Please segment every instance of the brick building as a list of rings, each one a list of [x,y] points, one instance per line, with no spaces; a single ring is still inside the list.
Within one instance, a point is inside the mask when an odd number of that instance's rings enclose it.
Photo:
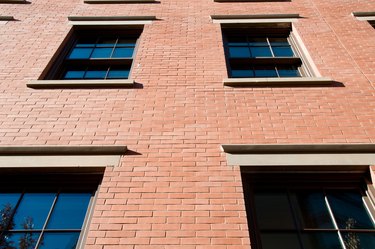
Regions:
[[[0,215],[0,248],[22,248],[153,249],[162,248],[185,249],[264,249],[325,248],[366,249],[375,248],[374,206],[375,194],[371,168],[375,163],[375,29],[375,2],[367,0],[240,0],[135,0],[68,0],[62,1],[40,0],[0,0]]]

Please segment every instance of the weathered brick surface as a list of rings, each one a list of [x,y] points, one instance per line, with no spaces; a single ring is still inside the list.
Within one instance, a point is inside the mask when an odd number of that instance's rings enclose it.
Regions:
[[[0,25],[0,145],[73,145],[110,144],[127,145],[134,153],[124,156],[119,167],[107,168],[97,201],[86,244],[87,249],[153,249],[162,248],[185,249],[246,249],[250,243],[247,228],[239,168],[226,166],[225,154],[220,151],[220,144],[227,143],[375,143],[375,90],[375,30],[366,22],[357,20],[350,14],[354,11],[375,11],[375,2],[366,0],[294,0],[290,2],[228,3],[216,3],[211,0],[163,0],[154,4],[121,4],[89,5],[80,0],[53,1],[49,0],[32,0],[30,4],[0,4],[0,15],[13,15],[17,20]],[[321,74],[343,84],[343,87],[261,88],[231,88],[223,86],[222,81],[227,76],[220,25],[212,23],[209,16],[213,14],[262,14],[267,13],[298,13],[303,17],[294,25]],[[69,31],[68,16],[127,16],[154,15],[159,19],[145,26],[135,60],[132,75],[140,87],[129,89],[68,89],[36,90],[25,87],[29,80],[37,79]]]

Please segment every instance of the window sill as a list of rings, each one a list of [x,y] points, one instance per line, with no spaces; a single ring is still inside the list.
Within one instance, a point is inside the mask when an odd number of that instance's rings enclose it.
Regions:
[[[157,1],[153,0],[84,0],[84,3],[93,4],[104,4],[121,3],[154,3]]]
[[[134,85],[135,83],[133,79],[119,79],[117,80],[33,80],[28,83],[27,86],[31,88],[77,88],[96,87],[100,88],[113,87],[130,87]]]
[[[212,0],[215,2],[289,2],[292,0]]]
[[[287,77],[283,78],[232,78],[224,79],[223,82],[225,86],[239,87],[252,86],[258,86],[262,87],[271,86],[291,86],[295,87],[306,86],[328,86],[333,84],[334,82],[332,79],[323,77]]]

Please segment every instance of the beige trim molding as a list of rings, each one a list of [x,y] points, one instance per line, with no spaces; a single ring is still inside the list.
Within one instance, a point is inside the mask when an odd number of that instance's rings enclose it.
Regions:
[[[301,18],[299,14],[259,14],[255,15],[211,15],[211,20],[212,18],[213,23],[231,24],[246,23],[289,23],[298,21],[299,18]]]
[[[372,12],[352,12],[352,15],[358,19],[358,20],[365,21],[374,21],[375,19],[375,11],[370,11]]]
[[[156,16],[69,16],[68,19],[69,20],[69,24],[74,25],[90,25],[94,26],[101,25],[140,25],[151,24],[153,20],[156,20]]]
[[[224,79],[223,82],[225,86],[292,86],[296,87],[309,86],[323,86],[332,85],[333,81],[332,79],[323,77],[283,77],[281,78],[232,78]]]
[[[93,4],[101,4],[124,3],[153,3],[157,1],[153,0],[84,0],[84,3]]]
[[[27,83],[27,87],[34,88],[57,88],[70,87],[74,88],[91,87],[129,87],[134,86],[135,82],[133,79],[119,79],[117,80],[32,80]]]
[[[215,2],[289,2],[292,0],[212,0]]]
[[[41,168],[48,167],[52,168],[57,167],[97,167],[118,166],[122,155],[127,151],[127,146],[0,146],[0,168],[31,167]]]
[[[227,153],[227,161],[228,165],[252,166],[357,166],[366,166],[375,164],[375,144],[259,144],[253,145],[245,144],[241,145],[235,144],[225,144],[221,146],[223,151]]]

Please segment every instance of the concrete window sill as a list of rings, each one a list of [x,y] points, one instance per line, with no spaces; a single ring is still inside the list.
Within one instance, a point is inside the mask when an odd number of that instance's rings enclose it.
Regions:
[[[157,1],[153,0],[84,0],[84,3],[93,4],[104,4],[121,3],[154,3]]]
[[[115,80],[36,80],[30,81],[27,85],[28,87],[33,88],[80,88],[91,87],[95,88],[96,87],[100,88],[113,87],[132,87],[135,83],[133,79],[117,79]]]
[[[285,77],[283,78],[232,78],[224,79],[223,82],[225,86],[241,87],[252,86],[262,87],[262,86],[266,87],[271,86],[290,86],[294,87],[305,86],[328,86],[333,84],[334,82],[332,79],[323,77]]]

